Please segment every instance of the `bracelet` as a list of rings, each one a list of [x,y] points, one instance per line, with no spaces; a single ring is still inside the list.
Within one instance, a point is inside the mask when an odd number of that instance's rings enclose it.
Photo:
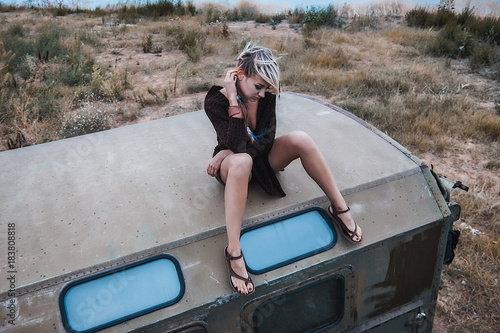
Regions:
[[[239,110],[239,111],[229,115],[229,117],[232,117],[241,113],[241,108],[238,106],[230,106],[229,109],[234,108],[238,108]]]

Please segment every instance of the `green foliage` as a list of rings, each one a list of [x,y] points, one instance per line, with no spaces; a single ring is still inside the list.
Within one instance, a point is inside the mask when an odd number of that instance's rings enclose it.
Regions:
[[[480,68],[493,65],[495,60],[495,48],[488,44],[482,43],[481,45],[475,48],[469,59],[469,65],[471,69],[476,70]]]
[[[0,4],[0,13],[14,12],[15,11],[19,10],[20,8],[14,5],[5,5],[1,3]]]
[[[159,0],[156,2],[148,2],[144,5],[134,6],[136,5],[126,6],[122,6],[118,11],[118,16],[119,22],[130,24],[135,24],[140,17],[150,18],[154,20],[163,17],[174,16],[172,15],[180,16],[189,15],[193,16],[196,12],[196,8],[192,1],[188,1],[186,5],[180,0],[175,1],[169,0]]]
[[[34,55],[35,53],[34,49],[35,49],[33,42],[24,37],[27,33],[26,29],[18,24],[14,24],[9,27],[6,32],[0,36],[0,41],[3,43],[5,50],[12,51],[16,56],[12,63],[15,71],[19,71],[23,68],[23,64],[26,60],[26,55]]]
[[[69,67],[65,67],[59,74],[60,82],[65,85],[77,87],[83,85],[87,85],[91,82],[92,78],[93,70],[95,63],[93,58],[86,58],[81,56],[73,61],[69,60]]]
[[[303,31],[306,36],[310,35],[311,32],[318,29],[322,27],[332,28],[336,28],[341,27],[344,23],[343,19],[341,18],[336,9],[332,4],[325,7],[317,6],[306,7],[306,9],[298,8],[295,9],[294,12],[289,14],[289,17],[293,17],[292,21],[296,21],[302,24]]]
[[[144,53],[151,53],[151,52],[153,48],[152,34],[146,35],[142,43],[142,48]]]
[[[433,14],[426,9],[421,7],[419,8],[415,8],[408,11],[405,16],[406,23],[411,27],[425,28],[429,26],[430,24],[430,17]]]
[[[432,55],[437,56],[444,56],[450,58],[469,58],[469,66],[473,69],[477,69],[482,67],[495,65],[496,57],[495,45],[500,44],[500,18],[494,17],[477,17],[474,13],[474,8],[468,7],[464,8],[461,13],[457,14],[454,11],[454,0],[442,0],[437,11],[432,12],[423,8],[418,8],[408,11],[406,15],[406,21],[409,26],[413,26],[421,28],[438,28],[439,32],[437,36],[428,41],[426,51]]]
[[[59,113],[59,101],[62,95],[57,86],[47,86],[43,87],[36,92],[36,99],[38,103],[39,119],[44,120],[42,119],[47,119],[57,117]]]
[[[9,27],[7,30],[7,35],[14,37],[25,37],[26,33],[27,33],[25,28],[22,25],[18,24],[14,24],[10,26]]]
[[[186,24],[186,22],[178,21],[175,26],[171,26],[165,30],[167,37],[173,38],[173,42],[177,48],[185,52],[188,57],[189,61],[197,62],[201,57],[203,53],[205,42],[205,37],[199,24]]]
[[[185,51],[189,59],[194,62],[199,61],[202,54],[203,50],[204,41],[202,33],[198,30],[193,29],[189,28],[182,31],[182,33],[178,36],[179,40],[179,46],[181,50]]]
[[[459,29],[468,31],[478,39],[491,43],[500,43],[500,18],[496,17],[479,17],[474,15],[474,9],[470,7],[465,7],[461,13],[457,14],[452,10],[449,4],[440,6],[437,11],[433,11],[423,8],[416,8],[408,11],[405,17],[406,23],[410,26],[427,29],[428,28],[436,28],[440,29],[447,26],[455,26]]]
[[[61,57],[64,53],[61,46],[61,38],[66,36],[70,33],[68,31],[57,24],[51,22],[42,26],[40,30],[39,34],[35,41],[34,45],[34,49],[42,55],[45,55],[48,50],[49,53],[49,58],[57,57]]]
[[[469,56],[473,53],[476,46],[476,41],[472,33],[466,29],[462,29],[460,26],[453,24],[448,24],[441,29],[436,37],[429,41],[427,51],[434,56],[444,56],[452,58],[456,58],[458,57],[465,58]]]
[[[4,48],[3,43],[0,42],[0,88],[6,87],[6,86],[10,85],[11,77],[10,71],[11,69],[11,64],[15,58],[16,55],[10,51],[7,52]]]

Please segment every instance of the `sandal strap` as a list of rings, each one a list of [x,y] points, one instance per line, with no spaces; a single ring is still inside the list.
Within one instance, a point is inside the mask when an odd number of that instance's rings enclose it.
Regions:
[[[338,215],[346,213],[350,211],[350,207],[348,205],[346,210],[339,211],[336,211],[334,207],[332,206],[334,205],[330,205],[329,208],[331,208],[331,211],[332,215]]]
[[[230,266],[230,276],[236,278],[245,282],[246,284],[250,283],[254,284],[253,283],[251,279],[250,276],[247,278],[245,278],[234,272],[234,271]]]
[[[227,252],[228,259],[231,260],[237,260],[242,258],[243,257],[243,253],[241,252],[239,256],[235,257],[232,256]]]
[[[246,284],[251,283],[252,283],[253,286],[253,283],[251,279],[249,275],[247,278],[245,278],[236,273],[228,262],[228,267],[230,271],[230,276],[241,280],[245,282]],[[235,260],[239,259],[243,257],[243,253],[236,257],[231,256],[227,251],[227,247],[226,250],[226,255],[228,260]]]
[[[335,213],[338,215],[349,212],[350,211],[350,207],[348,205],[346,210],[338,211]]]

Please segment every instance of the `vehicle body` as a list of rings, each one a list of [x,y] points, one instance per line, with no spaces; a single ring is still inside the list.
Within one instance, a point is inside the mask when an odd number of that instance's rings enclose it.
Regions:
[[[157,255],[167,254],[178,260],[185,288],[175,304],[156,309],[104,328],[103,332],[251,332],[298,330],[336,332],[431,332],[448,234],[459,213],[459,207],[445,200],[430,169],[413,154],[383,133],[344,110],[306,96],[292,93],[282,93],[277,103],[278,124],[277,135],[297,130],[308,132],[323,152],[355,219],[363,229],[363,243],[353,245],[343,237],[337,226],[335,246],[252,277],[257,289],[251,296],[238,296],[230,287],[222,250],[226,244],[223,186],[206,174],[206,168],[216,142],[214,131],[203,110],[78,137],[0,153],[0,235],[2,244],[13,235],[14,254],[1,257],[0,305],[9,312],[14,303],[14,316],[2,322],[1,332],[63,332],[68,329],[60,302],[61,295],[73,283],[100,275]],[[314,207],[327,208],[329,201],[296,160],[277,176],[288,196],[281,198],[271,197],[251,183],[243,230]],[[321,308],[333,312],[313,317],[306,313],[320,313]],[[310,328],[297,328],[305,321],[311,321]],[[14,276],[13,283],[6,280],[7,272]]]

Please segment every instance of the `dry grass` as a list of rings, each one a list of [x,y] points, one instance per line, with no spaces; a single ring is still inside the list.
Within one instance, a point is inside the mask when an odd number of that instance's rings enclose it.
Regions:
[[[436,332],[497,332],[499,324],[500,293],[498,279],[500,247],[500,145],[499,83],[494,78],[500,71],[494,67],[472,72],[465,59],[432,58],[426,51],[427,42],[438,35],[436,31],[414,29],[394,21],[381,23],[372,17],[352,19],[346,29],[318,29],[303,36],[298,25],[284,23],[271,25],[243,22],[237,23],[213,20],[221,9],[213,8],[196,17],[162,18],[151,20],[139,20],[134,24],[115,24],[112,16],[92,18],[82,14],[56,18],[37,12],[0,13],[1,32],[5,34],[9,27],[17,25],[24,28],[27,37],[32,39],[48,24],[57,24],[68,32],[61,38],[61,51],[70,57],[63,62],[60,57],[43,63],[32,56],[20,72],[2,70],[2,77],[13,74],[20,89],[9,95],[0,95],[1,102],[8,106],[9,114],[1,114],[0,131],[0,150],[7,149],[5,141],[20,133],[26,137],[26,144],[34,144],[72,134],[64,131],[68,123],[80,121],[82,132],[93,126],[100,128],[115,127],[201,109],[204,95],[210,84],[221,84],[227,67],[234,66],[236,56],[248,40],[270,47],[279,56],[284,90],[307,93],[343,107],[378,127],[414,152],[429,164],[433,162],[438,172],[454,179],[459,179],[471,187],[470,192],[457,194],[456,199],[462,207],[462,218],[456,225],[463,231],[454,262],[444,270],[436,320]],[[397,1],[375,9],[380,12],[398,12],[402,10]],[[144,42],[151,36],[148,46],[162,52],[144,53]],[[343,7],[340,15],[347,15],[353,8]],[[472,235],[469,228],[478,229],[482,234]],[[58,79],[50,81],[51,77],[65,78],[65,83]],[[254,8],[249,5],[243,10],[250,11]]]

